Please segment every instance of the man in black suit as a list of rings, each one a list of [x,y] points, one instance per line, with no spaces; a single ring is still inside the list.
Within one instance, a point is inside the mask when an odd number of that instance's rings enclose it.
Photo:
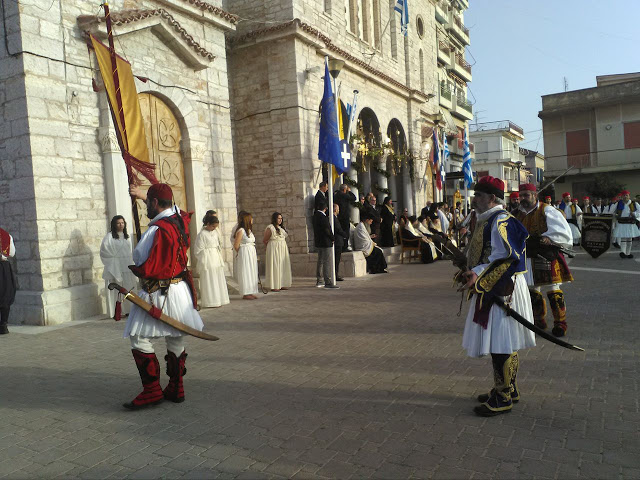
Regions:
[[[321,182],[319,185],[319,189],[315,196],[314,206],[314,210],[319,210],[319,206],[321,202],[325,203],[327,206],[329,203],[328,190],[328,186],[327,182]]]
[[[316,272],[317,280],[316,287],[333,288],[340,288],[332,284],[332,280],[330,276],[331,249],[333,248],[334,236],[330,226],[330,221],[327,212],[327,204],[324,202],[318,202],[318,208],[314,213],[313,221],[314,233],[314,240],[315,246],[318,252],[317,267]]]
[[[350,216],[353,204],[356,200],[355,196],[351,191],[348,185],[342,184],[340,187],[339,191],[334,194],[334,204],[339,206],[338,220],[342,229],[347,235],[347,241],[345,241],[343,246],[342,251],[348,250],[348,239],[350,231]]]
[[[349,235],[344,231],[339,221],[340,213],[340,208],[338,204],[334,204],[334,227],[335,233],[334,237],[335,263],[336,280],[341,281],[345,280],[339,275],[339,266],[342,252],[344,247],[348,242]]]

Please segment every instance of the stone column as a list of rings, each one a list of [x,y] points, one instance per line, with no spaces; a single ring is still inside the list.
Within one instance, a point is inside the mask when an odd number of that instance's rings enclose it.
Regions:
[[[402,181],[403,189],[402,187],[403,200],[404,208],[407,208],[409,215],[414,215],[413,188],[411,179],[409,173],[409,167],[408,163],[404,163],[402,170]]]
[[[114,129],[110,126],[101,128],[100,144],[101,144],[105,176],[105,188],[107,199],[107,204],[108,222],[116,215],[122,215],[129,226],[128,231],[132,234],[134,233],[132,205],[130,196],[128,192],[128,181],[125,164],[120,149]],[[146,212],[139,212],[139,215],[144,215]]]

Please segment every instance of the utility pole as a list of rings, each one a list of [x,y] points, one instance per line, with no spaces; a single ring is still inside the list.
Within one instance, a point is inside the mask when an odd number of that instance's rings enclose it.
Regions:
[[[567,92],[569,88],[568,81],[567,76],[563,77],[563,82],[564,92]]]

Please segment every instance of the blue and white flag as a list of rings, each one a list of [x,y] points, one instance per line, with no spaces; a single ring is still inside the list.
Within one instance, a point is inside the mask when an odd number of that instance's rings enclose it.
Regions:
[[[446,133],[443,137],[444,137],[444,142],[443,160],[441,163],[441,173],[442,181],[445,182],[446,178],[446,165],[450,158],[450,152],[448,144],[446,137]]]
[[[402,33],[406,36],[408,35],[409,15],[408,10],[408,0],[397,0],[394,10],[401,14],[401,29]]]
[[[465,184],[467,188],[471,188],[473,181],[473,173],[471,164],[472,160],[468,141],[465,129],[464,138],[464,144],[463,167],[463,171]]]
[[[347,171],[351,162],[351,157],[347,141],[341,140],[338,127],[335,98],[332,91],[331,78],[326,60],[325,61],[324,92],[321,104],[321,111],[318,158],[326,163],[334,165],[339,174]]]

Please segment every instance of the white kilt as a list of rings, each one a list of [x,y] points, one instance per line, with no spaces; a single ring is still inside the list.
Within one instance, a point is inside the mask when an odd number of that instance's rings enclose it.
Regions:
[[[167,315],[194,329],[202,331],[204,326],[200,315],[193,306],[191,293],[186,282],[182,281],[169,287],[165,303],[165,296],[158,290],[151,294],[142,290],[137,294],[145,301],[159,308]],[[147,338],[171,336],[181,336],[185,334],[155,319],[137,305],[132,305],[124,332],[124,339],[133,336],[139,336]]]
[[[618,239],[625,238],[634,238],[640,236],[640,229],[634,224],[622,224],[618,223],[614,230],[613,236]]]
[[[522,349],[535,346],[535,334],[510,317],[497,305],[493,305],[490,310],[488,324],[486,329],[473,321],[476,303],[475,295],[471,300],[464,331],[462,344],[470,357],[480,357],[491,353],[502,354],[509,354]],[[524,274],[514,276],[514,290],[511,301],[511,307],[517,312],[533,324],[532,307],[526,280]]]
[[[572,233],[573,240],[576,241],[580,239],[581,237],[581,233],[578,227],[574,224],[570,223],[569,225]]]

